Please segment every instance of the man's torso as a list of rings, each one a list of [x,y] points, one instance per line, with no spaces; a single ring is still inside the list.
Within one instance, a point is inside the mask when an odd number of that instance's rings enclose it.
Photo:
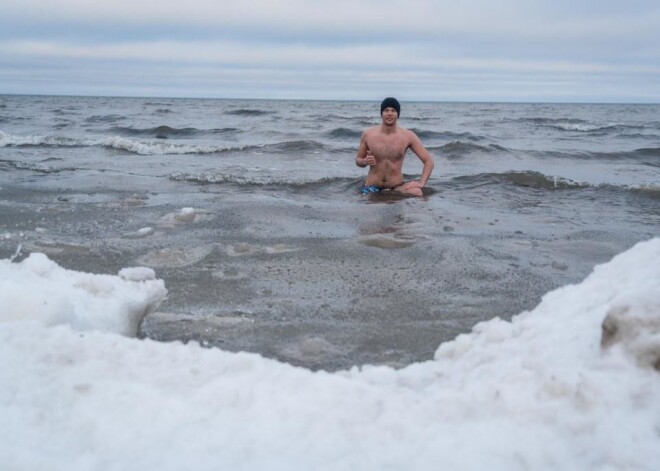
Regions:
[[[380,125],[367,130],[366,135],[366,142],[368,150],[373,154],[376,160],[376,165],[370,168],[365,184],[368,185],[375,185],[386,188],[400,185],[403,181],[402,169],[404,156],[410,144],[410,140],[408,134],[410,132],[402,128],[396,128],[395,132],[389,133],[382,132]]]

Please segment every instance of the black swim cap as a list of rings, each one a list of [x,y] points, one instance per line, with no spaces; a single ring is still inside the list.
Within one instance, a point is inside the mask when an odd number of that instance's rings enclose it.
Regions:
[[[386,107],[390,107],[394,108],[397,112],[397,114],[400,118],[400,105],[397,99],[392,97],[388,97],[383,100],[381,104],[380,110],[381,116]]]

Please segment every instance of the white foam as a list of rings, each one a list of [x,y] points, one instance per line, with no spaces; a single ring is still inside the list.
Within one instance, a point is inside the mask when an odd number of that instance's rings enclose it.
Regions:
[[[201,348],[197,345],[134,340],[99,331],[81,335],[67,326],[47,327],[40,323],[18,322],[0,324],[0,451],[5,469],[87,470],[92,469],[233,469],[339,470],[358,469],[496,469],[624,469],[653,470],[660,461],[660,373],[637,359],[637,352],[620,342],[601,348],[601,323],[612,309],[632,320],[660,317],[660,238],[641,244],[596,269],[584,282],[548,293],[535,310],[521,314],[509,322],[497,319],[477,325],[473,332],[439,347],[434,360],[398,370],[385,367],[369,367],[333,374],[315,373],[250,354]],[[79,292],[77,279],[95,276],[63,271],[43,257],[28,263],[0,265],[3,285],[19,280],[0,295],[0,307],[17,300],[12,291],[23,286],[41,300],[25,308],[39,311],[44,301],[62,299],[43,289],[42,279],[55,270],[71,305],[88,296],[89,286]],[[112,293],[105,284],[118,282],[114,276],[98,284],[106,300],[86,310],[86,315],[97,316],[112,305],[114,296],[123,297],[124,287]]]
[[[28,135],[18,135],[10,134],[0,131],[0,147],[17,146],[42,146],[65,147],[106,147],[143,155],[190,154],[220,153],[232,150],[232,147],[213,145],[194,145],[170,143],[155,141],[138,141],[116,136],[99,139],[83,139],[58,136]],[[240,147],[234,150],[241,150]]]
[[[142,155],[190,154],[200,154],[225,152],[232,149],[226,146],[208,145],[197,145],[177,144],[149,141],[143,142],[115,136],[116,137],[109,137],[97,143],[104,146],[116,149],[123,150]]]
[[[608,129],[618,126],[614,123],[611,123],[604,125],[589,124],[581,123],[577,123],[563,122],[552,125],[553,126],[566,131],[589,132]]]
[[[18,135],[10,134],[0,131],[0,147],[17,146],[36,146],[40,145],[45,146],[60,146],[64,147],[79,146],[83,144],[83,142],[91,142],[89,141],[84,141],[63,137],[32,135]]]

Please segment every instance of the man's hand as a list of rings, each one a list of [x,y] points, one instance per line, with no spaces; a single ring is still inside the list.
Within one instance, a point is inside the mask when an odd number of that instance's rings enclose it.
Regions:
[[[367,165],[371,166],[375,166],[376,165],[376,161],[375,157],[371,152],[370,150],[367,150],[367,153],[364,159],[364,161]]]

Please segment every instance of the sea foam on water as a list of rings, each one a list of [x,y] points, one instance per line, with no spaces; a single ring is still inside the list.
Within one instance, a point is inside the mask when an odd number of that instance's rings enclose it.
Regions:
[[[86,470],[91,469],[411,469],[655,469],[660,459],[660,375],[652,353],[660,346],[660,237],[643,243],[599,266],[580,284],[563,287],[546,295],[538,307],[506,321],[496,319],[478,324],[472,331],[438,347],[434,360],[400,369],[366,366],[332,374],[306,370],[255,355],[202,348],[197,344],[165,343],[130,338],[138,320],[164,300],[166,289],[149,268],[123,269],[118,276],[94,275],[65,270],[38,253],[19,263],[0,262],[0,414],[2,421],[0,448],[4,469]]]

